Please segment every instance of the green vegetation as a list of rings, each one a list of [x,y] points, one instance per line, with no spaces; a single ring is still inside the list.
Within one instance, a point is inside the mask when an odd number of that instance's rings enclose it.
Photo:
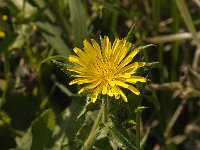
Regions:
[[[87,149],[101,150],[124,149],[130,150],[135,149],[142,149],[146,150],[157,149],[175,150],[182,149],[191,150],[200,149],[200,51],[200,0],[100,0],[0,0],[0,150],[10,149],[23,150],[41,150],[45,149],[54,150],[79,150],[83,145]],[[73,47],[83,48],[83,39],[94,39],[99,42],[106,34],[112,42],[116,38],[125,38],[133,43],[135,47],[147,45],[148,47],[138,54],[136,59],[148,62],[146,66],[138,72],[149,79],[147,85],[137,83],[137,87],[142,92],[141,97],[127,92],[128,104],[121,100],[109,100],[106,117],[106,123],[99,123],[101,117],[100,99],[95,103],[90,102],[86,94],[76,94],[80,87],[74,85],[70,87],[68,83],[72,80],[71,73],[66,70],[68,63],[67,57],[73,53]],[[90,137],[91,129],[94,134]],[[148,44],[154,44],[149,48]],[[101,132],[96,133],[97,129]]]

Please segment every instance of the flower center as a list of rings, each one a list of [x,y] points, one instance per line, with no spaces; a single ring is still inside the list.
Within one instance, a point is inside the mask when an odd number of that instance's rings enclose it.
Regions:
[[[115,74],[114,75],[114,71],[113,67],[111,67],[109,60],[105,59],[102,63],[102,61],[96,65],[99,67],[96,68],[98,73],[93,75],[97,75],[97,77],[101,80],[102,80],[107,83],[108,83],[113,79]]]

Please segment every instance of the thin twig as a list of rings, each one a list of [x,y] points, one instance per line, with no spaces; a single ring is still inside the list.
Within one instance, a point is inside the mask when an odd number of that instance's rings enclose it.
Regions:
[[[197,48],[195,52],[192,65],[193,69],[196,69],[198,65],[200,56],[200,43],[197,47]]]
[[[183,99],[182,101],[177,108],[173,116],[169,122],[166,129],[164,133],[164,136],[167,137],[169,132],[172,128],[175,123],[180,115],[187,101],[187,98]]]

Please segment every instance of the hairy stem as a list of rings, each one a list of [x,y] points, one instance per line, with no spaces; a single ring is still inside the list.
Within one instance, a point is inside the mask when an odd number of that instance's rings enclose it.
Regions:
[[[104,124],[108,122],[108,95],[106,98],[102,99],[103,115],[103,122]]]
[[[91,146],[95,140],[99,133],[99,127],[98,129],[99,125],[100,121],[101,122],[102,115],[103,109],[102,111],[103,107],[102,107],[99,111],[98,115],[92,128],[92,130],[91,130],[89,135],[84,144],[82,148],[82,150],[89,150]]]

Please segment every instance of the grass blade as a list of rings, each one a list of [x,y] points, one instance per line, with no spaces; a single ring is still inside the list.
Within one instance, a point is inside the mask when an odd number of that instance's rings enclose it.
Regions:
[[[178,7],[180,12],[187,27],[189,31],[192,35],[194,40],[198,43],[199,43],[197,31],[196,30],[190,14],[186,4],[184,0],[176,0],[177,7]]]
[[[41,32],[42,35],[53,48],[55,48],[58,54],[66,57],[71,53],[70,50],[63,40],[60,36],[60,35],[56,29],[48,23],[46,22],[37,22],[38,27],[40,28]]]
[[[82,47],[82,43],[83,41],[87,36],[87,26],[86,24],[87,20],[87,16],[83,6],[80,0],[69,0],[69,4],[71,19],[71,23],[72,31],[74,38],[74,45],[81,48]]]

